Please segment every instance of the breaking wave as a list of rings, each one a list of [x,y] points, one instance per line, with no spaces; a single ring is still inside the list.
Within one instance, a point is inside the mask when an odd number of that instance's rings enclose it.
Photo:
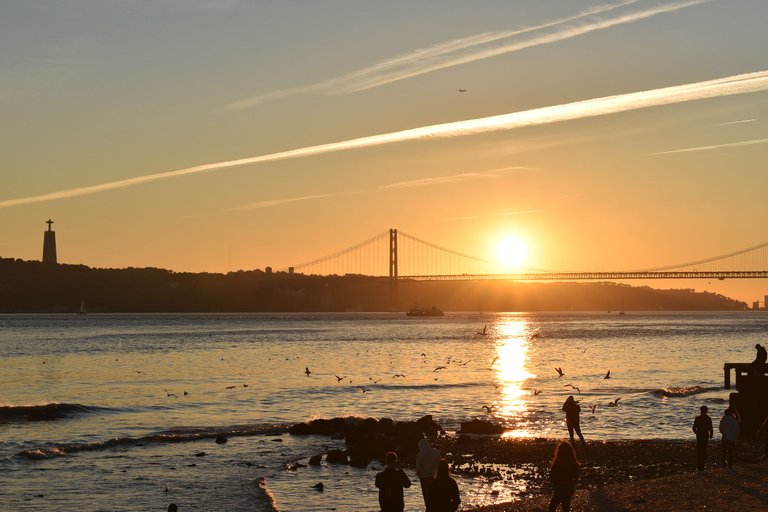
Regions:
[[[112,409],[78,404],[56,403],[48,403],[50,404],[36,405],[6,406],[0,406],[0,422],[13,421],[48,421],[65,418],[73,415],[97,413],[111,410]]]
[[[679,387],[670,387],[654,390],[652,393],[660,397],[686,397],[710,391],[718,390],[721,388],[715,387],[705,387],[694,385],[695,386]]]
[[[234,437],[239,436],[262,435],[279,435],[288,432],[287,426],[262,426],[247,425],[240,426],[217,428],[179,429],[156,433],[138,437],[127,437],[115,438],[100,442],[80,443],[70,443],[25,450],[17,454],[21,457],[34,460],[47,459],[58,457],[73,453],[92,451],[121,447],[137,446],[154,443],[175,443],[188,442],[206,439],[214,439],[220,436]]]

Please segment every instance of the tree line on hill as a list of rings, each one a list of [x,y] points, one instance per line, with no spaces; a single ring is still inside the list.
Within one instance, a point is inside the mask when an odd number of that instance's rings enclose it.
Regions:
[[[426,282],[400,279],[394,287],[389,279],[356,275],[322,276],[255,270],[225,273],[182,273],[156,268],[105,269],[66,264],[50,265],[39,262],[0,257],[0,313],[55,313],[76,312],[83,301],[89,312],[298,312],[353,311],[403,311],[414,305],[429,307],[433,305],[448,311],[602,311],[641,310],[645,311],[744,310],[747,304],[718,294],[687,289],[665,290],[607,282],[434,281]]]

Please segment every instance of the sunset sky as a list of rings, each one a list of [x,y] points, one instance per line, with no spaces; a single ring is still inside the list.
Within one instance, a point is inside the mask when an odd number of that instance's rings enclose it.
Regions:
[[[766,0],[421,1],[325,0],[4,0],[0,9],[0,111],[3,120],[0,141],[0,256],[40,260],[46,219],[53,218],[60,262],[102,267],[160,267],[178,271],[222,272],[271,266],[278,269],[330,254],[392,228],[463,253],[494,259],[500,241],[510,235],[526,243],[528,267],[562,270],[630,270],[665,266],[725,254],[768,241],[768,33]],[[752,303],[768,293],[768,281],[635,282],[631,284],[713,291]]]

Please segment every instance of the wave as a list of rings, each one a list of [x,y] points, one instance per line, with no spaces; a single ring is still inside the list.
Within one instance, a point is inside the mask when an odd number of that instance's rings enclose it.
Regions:
[[[232,437],[237,436],[266,435],[279,435],[288,432],[288,426],[245,425],[239,426],[212,428],[186,428],[160,432],[138,437],[121,437],[99,442],[81,443],[71,443],[25,450],[18,453],[20,457],[33,460],[47,459],[59,457],[73,453],[101,450],[122,447],[138,446],[153,443],[176,443],[196,441],[206,439],[214,439],[220,436]]]
[[[704,387],[697,385],[692,386],[682,387],[669,387],[655,390],[651,393],[661,397],[685,397],[707,392],[722,389],[718,387]]]
[[[11,421],[49,421],[68,417],[73,415],[98,413],[112,410],[107,408],[77,404],[57,403],[49,403],[38,405],[4,406],[0,406],[0,422]]]
[[[271,512],[280,512],[274,496],[267,487],[266,478],[261,477],[256,480],[257,497],[256,502],[262,507],[259,509],[265,509]]]

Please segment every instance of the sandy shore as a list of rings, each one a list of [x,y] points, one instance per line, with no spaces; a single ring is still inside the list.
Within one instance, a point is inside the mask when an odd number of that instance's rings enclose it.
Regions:
[[[768,462],[762,456],[762,442],[745,442],[741,444],[738,463],[731,469],[719,467],[720,444],[716,438],[710,445],[706,470],[701,473],[695,471],[695,443],[657,440],[596,442],[589,443],[587,451],[579,444],[577,452],[583,464],[582,472],[571,510],[582,512],[591,511],[646,511],[653,512],[718,510],[740,512],[768,510]],[[471,477],[502,481],[520,490],[515,501],[477,509],[489,512],[529,512],[546,510],[551,492],[547,476],[550,458],[558,441],[545,439],[519,440],[458,438],[443,438],[437,447],[452,461],[457,473]]]

